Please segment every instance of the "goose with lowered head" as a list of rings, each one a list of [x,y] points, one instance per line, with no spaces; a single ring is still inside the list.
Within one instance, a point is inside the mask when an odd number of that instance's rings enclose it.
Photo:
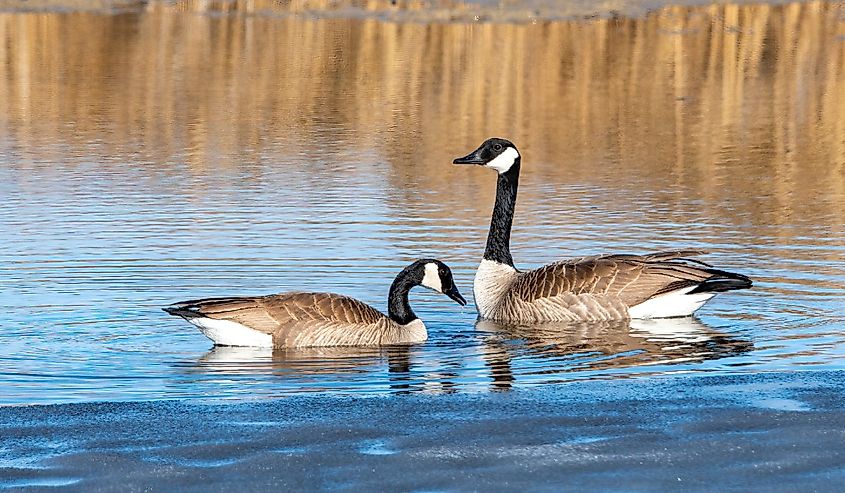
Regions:
[[[415,343],[427,340],[427,328],[409,306],[409,291],[416,286],[422,286],[444,294],[463,306],[467,303],[456,288],[450,268],[440,260],[422,259],[411,264],[399,273],[391,285],[388,296],[388,316],[356,299],[338,294],[315,292],[294,292],[254,297],[210,298],[180,302],[162,309],[169,314],[182,317],[195,326],[217,345],[269,347],[350,346],[366,346]]]
[[[510,250],[510,237],[517,194],[521,156],[513,142],[499,138],[490,138],[471,154],[453,160],[454,164],[474,164],[493,169],[498,173],[496,198],[483,258],[475,276],[473,289],[476,307],[481,318],[498,321],[532,323],[551,321],[577,321],[660,318],[689,316],[714,296],[722,292],[751,287],[752,281],[746,276],[714,268],[705,263],[687,258],[705,253],[699,250],[674,250],[642,255],[616,254],[593,256],[560,261],[526,272],[515,269]]]

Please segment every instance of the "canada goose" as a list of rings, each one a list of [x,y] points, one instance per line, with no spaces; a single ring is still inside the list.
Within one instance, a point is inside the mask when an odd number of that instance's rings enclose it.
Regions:
[[[478,164],[498,171],[497,192],[484,255],[475,277],[473,291],[480,318],[508,322],[582,321],[674,317],[689,316],[711,298],[720,292],[751,287],[752,283],[747,276],[715,269],[702,262],[685,258],[705,253],[699,250],[680,250],[641,255],[605,255],[579,258],[553,263],[528,272],[521,272],[515,269],[509,246],[521,161],[520,153],[510,141],[492,137],[470,154],[453,160],[453,164]]]
[[[413,287],[420,285],[444,294],[464,306],[466,302],[455,285],[451,271],[447,265],[437,260],[421,259],[411,264],[399,273],[391,285],[388,297],[388,317],[366,304],[350,297],[329,293],[294,292],[255,297],[209,298],[178,303],[162,309],[169,314],[179,316],[196,326],[217,345],[270,347],[351,346],[394,344],[422,342],[428,338],[424,323],[414,314],[409,304],[408,294]]]

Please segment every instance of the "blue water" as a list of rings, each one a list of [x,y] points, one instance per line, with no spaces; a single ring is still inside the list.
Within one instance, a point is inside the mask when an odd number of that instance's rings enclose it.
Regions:
[[[350,394],[490,392],[546,386],[576,379],[609,379],[692,372],[729,373],[843,368],[845,348],[845,135],[833,109],[783,116],[775,107],[825,99],[845,84],[841,59],[824,50],[799,61],[831,72],[799,87],[795,59],[765,56],[743,77],[748,90],[736,95],[725,68],[712,80],[705,70],[678,86],[661,78],[666,60],[635,59],[599,52],[591,60],[631,87],[653,91],[625,93],[577,69],[587,63],[571,51],[560,51],[560,64],[576,67],[558,79],[544,72],[526,78],[514,71],[496,72],[502,59],[481,57],[492,27],[400,25],[364,20],[325,21],[266,17],[213,17],[166,11],[117,16],[46,14],[66,39],[46,33],[38,44],[7,53],[0,99],[5,111],[0,135],[0,404],[185,398],[252,399],[312,392]],[[472,278],[482,250],[495,187],[492,171],[450,165],[491,134],[510,137],[525,154],[513,245],[517,267],[529,268],[566,256],[690,247],[712,251],[704,260],[754,277],[755,289],[717,297],[693,319],[656,322],[509,328],[477,323],[474,310],[427,291],[413,292],[412,304],[429,328],[429,342],[402,348],[267,350],[216,348],[187,322],[165,315],[159,307],[189,298],[312,290],[346,293],[383,310],[391,280],[410,260],[437,256],[452,267],[462,293],[471,300]],[[613,41],[634,29],[656,32],[661,21],[651,17],[614,24],[605,20],[518,27],[501,35],[542,46],[550,30],[564,38],[609,29],[608,46],[648,53],[673,41],[655,33],[639,47]],[[36,15],[0,14],[7,39],[34,39],[40,24]],[[171,22],[223,51],[185,54],[184,34],[159,34],[156,22]],[[447,81],[425,56],[454,57],[459,49],[473,61]],[[693,31],[686,42],[714,39],[740,44],[724,30]],[[758,40],[764,53],[786,54],[788,40]],[[89,53],[60,55],[62,44],[92,42]],[[303,49],[291,31],[320,33]],[[223,40],[208,34],[222,25],[241,34]],[[419,40],[427,31],[434,41],[420,59]],[[389,454],[389,446],[373,443],[362,453]],[[515,105],[536,111],[507,119]],[[378,51],[385,38],[396,45],[388,55]],[[707,61],[708,50],[689,55]]]

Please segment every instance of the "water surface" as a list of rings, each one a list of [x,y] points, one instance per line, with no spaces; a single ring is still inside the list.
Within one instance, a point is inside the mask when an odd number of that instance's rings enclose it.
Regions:
[[[0,404],[168,398],[251,398],[303,393],[487,392],[526,387],[538,389],[563,381],[698,372],[722,373],[842,369],[845,352],[845,84],[845,12],[839,4],[815,3],[669,8],[644,17],[516,24],[478,23],[395,23],[372,19],[310,19],[277,12],[212,12],[159,5],[118,13],[0,13],[0,367]],[[182,299],[303,289],[348,293],[383,310],[392,276],[416,257],[439,257],[451,266],[466,297],[482,250],[495,188],[490,170],[452,166],[450,161],[494,134],[513,140],[525,156],[512,246],[518,267],[529,268],[566,256],[688,247],[710,250],[707,261],[754,277],[754,290],[719,296],[691,320],[591,325],[512,327],[475,323],[475,311],[423,290],[411,302],[429,327],[429,342],[404,348],[262,350],[217,348],[187,323],[160,312],[160,307]]]

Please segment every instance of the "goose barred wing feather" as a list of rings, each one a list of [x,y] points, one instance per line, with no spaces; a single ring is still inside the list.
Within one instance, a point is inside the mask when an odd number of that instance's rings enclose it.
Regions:
[[[646,255],[608,255],[578,258],[547,265],[521,275],[515,281],[512,290],[513,295],[522,301],[531,302],[538,299],[570,295],[587,295],[616,297],[627,306],[633,306],[657,295],[697,284],[713,276],[713,271],[702,262],[686,259],[690,255],[703,253],[695,250],[680,250]]]
[[[362,302],[350,297],[331,293],[319,293],[293,292],[263,297],[262,302],[276,317],[281,323],[302,321],[321,320],[329,320],[344,324],[373,324],[386,317],[374,308]]]
[[[268,297],[265,302],[271,312],[277,317],[281,326],[274,336],[277,345],[292,346],[337,346],[376,345],[381,344],[383,338],[390,335],[391,321],[377,310],[364,303],[349,297],[328,293],[289,293],[287,294]]]
[[[379,344],[382,337],[390,326],[390,320],[379,311],[364,303],[346,296],[329,293],[292,292],[269,296],[200,300],[194,303],[194,311],[206,317],[236,322],[256,330],[273,335],[275,347],[335,345],[366,345]]]
[[[262,306],[260,297],[231,297],[227,298],[211,298],[194,300],[183,302],[174,306],[188,316],[198,316],[219,320],[225,320],[235,322],[261,332],[272,334],[278,326],[277,320]]]
[[[688,258],[691,257],[709,254],[708,251],[696,249],[683,249],[679,250],[672,250],[657,252],[640,256],[636,255],[629,255],[632,257],[641,257],[649,261],[680,260],[690,261],[704,265],[710,265],[697,260],[692,260]]]

